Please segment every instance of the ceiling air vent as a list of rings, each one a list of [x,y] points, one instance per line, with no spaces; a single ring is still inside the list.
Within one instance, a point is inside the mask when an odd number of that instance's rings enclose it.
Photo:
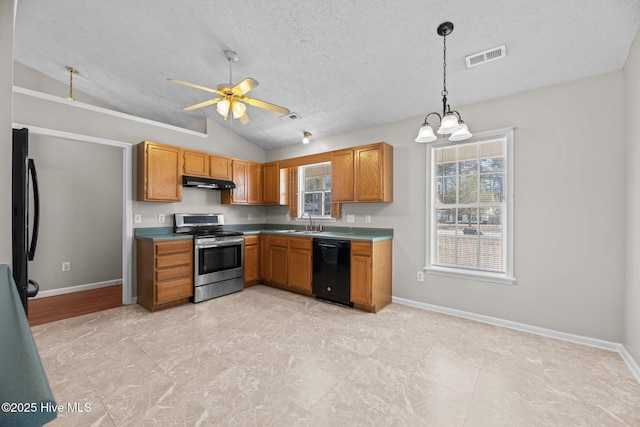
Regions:
[[[280,116],[281,119],[286,120],[284,119],[296,120],[301,118],[299,114],[295,112],[292,112],[286,115]]]
[[[500,46],[470,55],[466,56],[465,57],[467,68],[469,68],[492,61],[506,57],[506,45],[502,45]]]

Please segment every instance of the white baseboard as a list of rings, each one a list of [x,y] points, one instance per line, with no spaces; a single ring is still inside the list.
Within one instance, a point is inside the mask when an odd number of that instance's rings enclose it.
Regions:
[[[65,294],[99,288],[110,286],[123,283],[122,279],[116,279],[88,284],[73,286],[62,288],[43,291],[40,291],[35,298],[35,299],[52,296]]]
[[[467,319],[529,333],[583,345],[607,350],[617,352],[625,362],[636,379],[640,385],[640,368],[636,362],[626,350],[622,344],[558,331],[534,326],[493,317],[425,303],[393,296],[392,301],[399,304]]]

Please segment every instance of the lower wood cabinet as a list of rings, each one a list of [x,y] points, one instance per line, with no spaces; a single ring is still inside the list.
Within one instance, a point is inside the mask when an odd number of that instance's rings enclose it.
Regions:
[[[260,257],[261,253],[260,249],[260,236],[255,235],[244,236],[244,281],[245,287],[257,284],[261,279],[261,274]]]
[[[288,287],[294,290],[304,293],[311,293],[312,267],[312,247],[313,239],[309,238],[292,238],[287,239],[289,240],[288,269]]]
[[[312,238],[307,238],[289,237],[268,235],[264,236],[266,245],[263,253],[265,266],[263,278],[266,283],[272,285],[311,296],[312,263]]]
[[[137,240],[137,299],[138,303],[149,310],[154,311],[188,302],[193,295],[193,241],[188,239],[175,241],[155,242],[148,240]]]
[[[302,294],[312,296],[313,254],[313,239],[306,237],[292,237],[266,234],[258,236],[245,236],[245,285],[263,283]],[[355,308],[372,312],[377,312],[392,302],[392,239],[373,242],[351,241],[350,299]]]
[[[351,247],[351,285],[350,298],[356,308],[376,312],[391,303],[392,295],[392,239],[374,242],[361,242],[353,241]]]

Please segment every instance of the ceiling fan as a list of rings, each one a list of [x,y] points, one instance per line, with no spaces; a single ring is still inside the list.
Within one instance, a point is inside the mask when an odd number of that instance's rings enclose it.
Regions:
[[[218,95],[219,97],[215,98],[183,108],[183,111],[189,111],[215,104],[217,112],[227,121],[230,111],[233,118],[238,120],[243,124],[248,124],[249,120],[246,111],[246,104],[257,107],[277,112],[285,115],[290,113],[289,109],[270,103],[253,98],[246,97],[245,95],[259,84],[254,78],[246,78],[236,85],[232,85],[232,64],[238,60],[238,56],[235,51],[227,50],[225,52],[226,57],[229,62],[230,72],[229,83],[225,83],[218,85],[217,89],[213,89],[199,85],[186,82],[171,78],[167,79],[170,82],[180,84],[202,90]]]

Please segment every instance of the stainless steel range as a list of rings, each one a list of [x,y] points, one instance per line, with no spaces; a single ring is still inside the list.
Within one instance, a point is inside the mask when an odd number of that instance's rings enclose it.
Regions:
[[[175,233],[194,234],[194,293],[193,302],[195,303],[240,291],[244,288],[243,266],[244,238],[242,232],[228,231],[223,230],[224,219],[222,214],[183,214],[175,214]]]

